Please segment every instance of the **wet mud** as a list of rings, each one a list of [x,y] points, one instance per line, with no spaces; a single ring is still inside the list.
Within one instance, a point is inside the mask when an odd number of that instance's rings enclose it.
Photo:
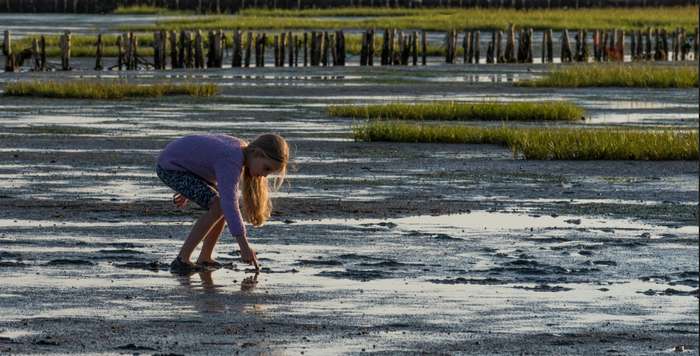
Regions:
[[[285,354],[427,353],[432,354],[653,354],[698,350],[698,163],[694,162],[524,161],[498,146],[353,142],[350,129],[359,121],[326,116],[327,104],[393,101],[567,99],[587,107],[591,117],[575,126],[672,127],[698,126],[698,90],[574,89],[552,90],[515,88],[508,79],[530,76],[527,64],[496,67],[483,65],[421,68],[347,68],[259,69],[253,74],[238,68],[197,72],[120,74],[127,80],[146,83],[165,79],[211,81],[222,85],[222,96],[208,99],[170,98],[159,100],[100,101],[3,98],[0,104],[0,353]],[[201,209],[175,209],[170,202],[171,192],[154,176],[154,158],[171,139],[191,133],[224,132],[248,138],[271,130],[289,138],[295,163],[282,190],[274,193],[275,212],[266,227],[248,230],[263,267],[259,273],[240,261],[237,246],[225,230],[215,253],[222,269],[181,275],[169,273],[169,265]],[[0,73],[0,87],[17,78],[62,79],[95,76],[91,71],[65,73]],[[505,79],[501,81],[450,81],[472,75]]]

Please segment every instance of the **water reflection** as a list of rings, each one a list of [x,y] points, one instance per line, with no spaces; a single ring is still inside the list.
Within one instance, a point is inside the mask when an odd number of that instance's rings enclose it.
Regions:
[[[217,314],[230,312],[241,313],[250,308],[250,304],[243,299],[232,298],[232,293],[225,290],[230,285],[219,284],[215,283],[213,276],[213,271],[204,270],[206,271],[195,271],[184,274],[173,274],[182,287],[187,291],[191,301],[195,310],[202,314]],[[259,273],[255,273],[254,275],[246,277],[240,282],[240,288],[241,292],[248,293],[257,288]]]

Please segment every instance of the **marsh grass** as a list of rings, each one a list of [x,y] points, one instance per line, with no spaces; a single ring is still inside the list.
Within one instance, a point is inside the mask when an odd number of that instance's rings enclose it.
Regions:
[[[551,29],[555,30],[570,29],[619,29],[628,30],[649,27],[671,29],[682,27],[688,31],[693,32],[698,23],[697,16],[698,6],[681,7],[647,8],[612,8],[531,10],[471,8],[467,9],[384,9],[346,8],[306,10],[296,12],[292,10],[252,10],[236,16],[202,16],[183,19],[171,19],[160,21],[153,25],[124,25],[117,28],[130,30],[179,29],[280,29],[358,29],[377,28],[417,29],[439,31],[455,29],[503,30],[512,22],[517,28]],[[352,19],[347,16],[370,16],[371,13],[382,15],[377,17]],[[332,18],[340,15],[347,18]]]
[[[181,15],[192,14],[195,12],[189,11],[180,11],[172,10],[162,7],[153,6],[145,5],[133,5],[129,6],[118,6],[113,12],[113,14],[120,15]]]
[[[553,101],[551,102],[512,102],[508,103],[488,102],[465,103],[461,102],[437,102],[413,104],[401,103],[395,103],[359,106],[355,105],[330,105],[326,112],[331,116],[373,119],[396,120],[449,120],[460,121],[473,120],[496,121],[570,121],[579,120],[584,117],[585,111],[580,107],[572,103],[561,101]]]
[[[357,126],[352,129],[355,140],[426,143],[497,144],[510,148],[515,156],[521,154],[525,159],[546,160],[698,160],[698,130],[684,131],[666,129],[658,130],[558,128],[519,128],[507,127],[489,128],[469,126],[435,125],[424,125],[395,122],[373,122]]]
[[[133,84],[120,81],[96,81],[75,80],[66,82],[48,81],[22,81],[6,84],[4,96],[29,96],[53,98],[107,99],[119,99],[149,97],[159,97],[169,95],[208,96],[216,95],[220,89],[214,84],[178,84],[162,83],[147,85]]]
[[[696,64],[692,66],[665,66],[642,64],[588,64],[562,67],[553,70],[540,79],[527,80],[516,83],[517,86],[528,87],[633,87],[656,88],[689,88],[698,86],[698,70]]]

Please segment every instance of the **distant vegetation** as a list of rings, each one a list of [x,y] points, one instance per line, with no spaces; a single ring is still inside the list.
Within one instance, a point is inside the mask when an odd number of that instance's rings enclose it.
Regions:
[[[698,71],[697,62],[691,66],[667,66],[640,64],[588,64],[569,66],[554,69],[543,78],[519,82],[515,85],[529,87],[633,87],[656,88],[685,88],[698,87]]]
[[[361,125],[354,127],[353,132],[356,140],[402,142],[496,144],[505,146],[511,149],[515,155],[521,154],[525,159],[544,160],[698,160],[698,131],[613,129],[603,128],[520,128],[508,127],[490,128],[467,126],[412,124],[408,123],[379,121]]]
[[[347,8],[299,10],[268,10],[258,9],[244,10],[241,15],[229,16],[202,16],[183,19],[167,19],[152,25],[129,24],[117,27],[123,30],[186,29],[289,29],[364,29],[371,28],[380,29],[387,28],[432,30],[441,31],[453,29],[479,29],[483,30],[498,29],[506,29],[510,22],[518,28],[551,29],[621,29],[625,30],[640,29],[647,27],[673,29],[680,26],[693,33],[698,23],[698,6],[687,7],[645,8],[614,8],[530,10],[472,8],[464,9],[457,8],[449,9],[403,9]],[[346,18],[357,16],[360,18]]]
[[[583,109],[572,103],[559,101],[547,102],[512,102],[508,103],[490,102],[481,102],[471,103],[445,102],[422,103],[418,104],[396,103],[372,105],[333,105],[326,110],[330,116],[341,116],[357,118],[396,120],[456,120],[525,121],[569,121],[582,119],[585,113]]]
[[[120,6],[116,8],[113,12],[113,14],[122,15],[179,15],[192,14],[192,11],[181,11],[171,10],[166,8],[153,6],[143,5],[134,5],[130,6]]]
[[[75,80],[66,82],[50,81],[22,81],[6,84],[4,96],[31,96],[53,98],[109,99],[119,99],[149,97],[159,97],[169,95],[208,96],[216,95],[219,90],[215,84],[178,84],[162,83],[146,85],[135,84],[118,81],[98,81]]]

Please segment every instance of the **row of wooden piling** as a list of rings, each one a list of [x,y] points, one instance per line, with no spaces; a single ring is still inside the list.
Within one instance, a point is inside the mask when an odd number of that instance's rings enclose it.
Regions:
[[[206,50],[203,31],[158,31],[153,34],[153,57],[151,61],[139,55],[138,39],[132,32],[117,36],[117,64],[108,69],[131,70],[146,67],[162,70],[166,69],[169,58],[170,68],[222,68],[227,50],[232,51],[231,66],[236,67],[250,67],[253,54],[256,67],[265,67],[268,34],[237,31],[232,32],[232,48],[227,48],[227,34],[221,30],[207,32]],[[560,36],[560,62],[613,61],[624,61],[626,36],[630,38],[630,60],[680,61],[687,60],[692,52],[698,59],[698,28],[693,35],[681,28],[671,31],[648,28],[627,33],[623,30],[569,31],[564,29]],[[345,66],[346,60],[345,31],[313,31],[300,34],[289,32],[273,34],[274,65],[278,67],[289,66]],[[380,57],[380,65],[410,65],[427,64],[428,48],[426,32],[383,29]],[[535,57],[533,50],[534,29],[517,29],[511,24],[506,31],[492,31],[487,47],[485,59],[487,63],[532,63]],[[13,54],[10,31],[4,31],[3,51],[6,59],[5,71],[15,71],[31,57],[33,70],[48,70],[46,58],[46,40],[44,36],[34,39],[30,47]],[[481,31],[463,31],[461,45],[463,63],[481,63]],[[375,55],[375,29],[363,31],[361,38],[360,66],[373,66]],[[446,33],[444,43],[445,63],[458,63],[459,33],[454,29]],[[66,32],[60,36],[61,70],[71,70],[71,32]],[[552,30],[543,31],[541,57],[543,63],[552,63],[554,59],[554,42]],[[104,70],[102,34],[98,34],[96,42],[96,70]],[[592,43],[592,53],[589,52],[589,38]]]

